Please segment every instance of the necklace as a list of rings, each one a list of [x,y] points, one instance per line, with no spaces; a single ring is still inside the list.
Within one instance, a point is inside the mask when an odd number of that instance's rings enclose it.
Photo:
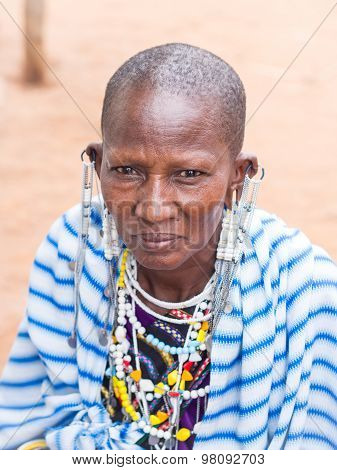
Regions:
[[[205,297],[205,293],[211,295],[213,285],[215,278],[215,273],[209,280],[201,293],[191,298],[181,302],[168,302],[157,299],[145,291],[140,285],[134,277],[131,272],[130,268],[127,263],[126,267],[126,271],[130,284],[135,290],[139,292],[148,300],[155,305],[162,307],[169,310],[177,309],[181,309],[195,305]]]
[[[136,290],[143,292],[135,278],[136,270],[135,263],[130,261],[127,267],[129,250],[125,249],[121,258],[120,272],[117,284],[117,325],[112,336],[113,341],[110,347],[111,379],[113,396],[119,401],[124,413],[130,419],[137,422],[138,426],[148,435],[149,443],[158,449],[166,448],[168,442],[173,438],[175,442],[187,440],[197,427],[198,421],[192,430],[185,428],[179,429],[180,410],[183,403],[197,398],[197,411],[200,407],[199,401],[201,397],[205,398],[209,392],[209,386],[191,390],[186,390],[186,384],[192,381],[193,377],[190,371],[201,359],[200,352],[205,350],[209,327],[208,320],[211,316],[210,288],[213,282],[211,278],[202,292],[188,301],[188,305],[195,307],[191,317],[179,319],[171,318],[158,314],[148,307],[143,309],[151,315],[164,321],[175,320],[171,323],[184,323],[188,325],[188,330],[182,347],[170,346],[146,331],[136,315],[136,303],[142,307],[146,307],[137,297]],[[151,380],[142,378],[142,371],[139,357],[138,336],[142,336],[146,342],[173,356],[177,356],[178,366],[162,378],[161,382],[154,384]],[[150,414],[148,403],[155,398],[163,401],[166,411],[159,411],[155,414]],[[131,357],[129,353],[130,343],[127,338],[127,323],[131,327],[136,369],[131,366]],[[150,301],[157,305],[169,304],[172,309],[180,307],[183,303],[165,303],[147,294]]]

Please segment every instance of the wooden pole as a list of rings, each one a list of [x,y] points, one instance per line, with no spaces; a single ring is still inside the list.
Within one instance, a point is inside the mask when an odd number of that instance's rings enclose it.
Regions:
[[[40,56],[44,56],[43,45],[43,31],[44,9],[44,0],[25,0],[25,8],[24,12],[25,16],[25,31],[27,38],[25,38],[24,81],[35,84],[42,83],[44,79],[46,66]],[[40,51],[38,54],[36,50]]]

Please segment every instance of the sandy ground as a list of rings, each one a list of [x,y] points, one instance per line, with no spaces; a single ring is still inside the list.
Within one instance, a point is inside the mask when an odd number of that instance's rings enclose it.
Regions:
[[[336,153],[337,109],[336,105],[337,51],[335,44],[337,20],[337,7],[323,23],[319,30],[310,38],[334,3],[330,0],[271,1],[267,0],[206,1],[198,0],[161,2],[149,0],[123,2],[115,0],[47,1],[45,58],[56,76],[49,72],[45,87],[36,88],[24,86],[21,81],[23,35],[5,10],[3,5],[19,25],[23,25],[22,10],[23,0],[4,0],[0,6],[0,44],[1,232],[0,267],[1,312],[0,333],[0,370],[5,362],[18,325],[24,313],[29,272],[36,248],[53,221],[60,213],[80,200],[80,152],[88,142],[99,138],[99,121],[104,90],[107,80],[121,63],[139,50],[166,42],[187,42],[210,50],[224,58],[237,70],[245,84],[248,100],[248,121],[244,150],[256,152],[267,172],[260,192],[258,205],[281,216],[289,225],[301,228],[313,242],[324,247],[332,257],[337,258]],[[308,40],[307,44],[287,72],[288,67]]]

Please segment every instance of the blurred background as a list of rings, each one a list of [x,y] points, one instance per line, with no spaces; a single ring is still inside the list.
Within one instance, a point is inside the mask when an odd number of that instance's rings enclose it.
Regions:
[[[234,0],[193,0],[161,2],[156,1],[88,0],[1,0],[0,5],[0,131],[1,146],[0,167],[1,172],[0,279],[1,310],[0,319],[0,371],[5,363],[19,323],[24,314],[30,268],[38,246],[56,217],[80,200],[81,169],[80,154],[89,141],[100,140],[99,125],[102,102],[106,84],[112,74],[126,59],[143,49],[168,42],[185,42],[208,49],[230,63],[239,74],[246,88],[248,109],[244,150],[256,153],[267,172],[259,193],[258,206],[278,215],[289,225],[303,230],[313,243],[320,244],[336,261],[337,257],[336,221],[337,171],[336,145],[337,125],[336,89],[337,75],[337,8],[332,0]]]

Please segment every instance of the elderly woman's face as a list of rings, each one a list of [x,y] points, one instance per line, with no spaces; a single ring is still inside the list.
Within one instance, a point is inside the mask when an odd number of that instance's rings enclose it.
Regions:
[[[101,189],[106,205],[115,219],[118,232],[139,263],[149,269],[176,269],[194,254],[206,247],[220,223],[233,164],[219,132],[215,107],[200,100],[174,96],[162,92],[134,91],[127,93],[113,105],[113,114],[104,124],[103,155],[100,168]]]

